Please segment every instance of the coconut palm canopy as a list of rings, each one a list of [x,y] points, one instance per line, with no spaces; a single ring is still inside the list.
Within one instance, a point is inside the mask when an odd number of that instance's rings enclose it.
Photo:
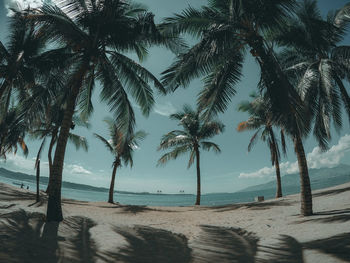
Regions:
[[[149,118],[144,118],[140,109],[133,107],[137,125],[134,130],[144,129],[149,135],[139,149],[135,150],[134,163],[133,169],[118,169],[118,183],[119,189],[137,191],[154,191],[161,189],[165,192],[177,192],[181,189],[188,193],[195,193],[195,182],[192,169],[187,170],[185,165],[180,164],[188,161],[187,156],[181,157],[177,160],[170,162],[163,168],[159,168],[155,165],[161,154],[156,150],[161,136],[172,130],[179,129],[175,121],[169,120],[167,116],[181,109],[183,104],[190,104],[194,109],[196,105],[196,96],[203,86],[199,79],[188,83],[188,89],[178,88],[175,93],[165,96],[159,95],[154,91],[155,106],[149,109],[150,113]],[[209,181],[203,191],[214,192],[231,192],[255,184],[269,180],[263,177],[248,178],[243,176],[239,177],[241,173],[252,174],[264,167],[271,167],[269,148],[263,143],[256,144],[251,152],[247,155],[247,145],[254,132],[247,132],[239,133],[235,130],[239,122],[249,119],[248,114],[236,111],[238,103],[243,100],[248,100],[250,92],[257,91],[256,86],[260,79],[260,71],[258,66],[248,50],[244,62],[241,80],[235,84],[236,95],[231,97],[231,102],[227,104],[227,111],[217,117],[226,125],[226,131],[214,139],[221,149],[223,154],[218,155],[204,152],[201,159],[202,173],[204,179]],[[66,157],[66,174],[64,180],[81,183],[81,174],[72,174],[68,164],[80,166],[91,174],[83,174],[87,184],[98,184],[105,187],[109,185],[111,173],[110,168],[114,157],[105,149],[104,145],[93,136],[92,131],[106,138],[110,137],[102,118],[107,115],[110,107],[100,104],[99,94],[100,86],[98,82],[94,88],[92,102],[94,112],[90,120],[91,131],[76,126],[74,133],[86,137],[89,144],[89,152],[80,151],[77,153],[74,147],[68,145]],[[208,1],[186,0],[171,1],[167,0],[140,1],[147,4],[149,11],[154,12],[156,22],[163,22],[163,18],[171,16],[175,13],[181,13],[189,4],[194,8],[199,8]],[[160,78],[163,71],[170,66],[174,58],[174,54],[162,47],[155,47],[150,49],[142,64],[151,73]],[[9,19],[6,8],[0,5],[0,41],[7,47],[10,40]],[[334,1],[324,0],[318,0],[321,16],[326,19],[328,11],[338,9],[345,5],[349,1],[343,0]],[[328,146],[336,145],[340,137],[344,136],[349,130],[348,121],[344,114],[343,127],[339,134],[331,130],[332,139]],[[34,159],[40,146],[41,141],[33,141],[26,137],[25,141],[29,149],[28,161]],[[311,131],[309,138],[305,144],[305,153],[310,153],[317,144]],[[295,156],[291,142],[287,138],[288,160],[292,164],[295,160]],[[347,45],[350,41],[349,34],[346,34],[344,39],[335,45],[339,46]],[[184,35],[190,46],[197,42],[195,38]],[[27,172],[33,173],[33,165],[29,165],[29,170],[24,166],[18,169]],[[2,165],[9,168],[14,167],[14,163],[8,158],[7,163]],[[341,162],[350,163],[350,158],[346,153]],[[16,158],[21,158],[22,150],[18,149]],[[131,105],[138,105],[137,101],[130,98]],[[131,59],[138,61],[137,55],[131,55]],[[349,90],[348,82],[344,81],[345,87]],[[287,162],[282,155],[281,163]],[[130,184],[134,179],[139,184]],[[274,169],[270,175],[274,176]],[[343,100],[339,97],[341,105]]]

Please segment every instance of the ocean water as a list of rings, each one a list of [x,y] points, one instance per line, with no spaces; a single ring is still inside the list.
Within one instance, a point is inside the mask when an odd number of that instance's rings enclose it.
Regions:
[[[129,205],[163,206],[192,206],[195,202],[195,195],[189,194],[133,194],[115,193],[114,200],[122,204]],[[275,194],[275,189],[267,189],[265,190],[253,191],[229,193],[205,194],[201,196],[201,205],[208,206],[217,206],[238,203],[249,202],[253,202],[256,196],[264,196],[266,200],[274,198]],[[90,191],[74,189],[63,187],[62,190],[62,197],[65,198],[84,201],[107,201],[108,197],[108,191]],[[341,184],[349,181],[349,179],[344,179],[340,180],[336,180],[312,181],[312,189],[315,190]],[[24,189],[28,186],[30,191],[35,191],[36,187],[35,183],[31,181],[19,181],[17,180],[0,176],[0,182],[6,183],[15,186],[19,187],[22,182],[24,183]],[[300,189],[298,185],[282,185],[283,195],[287,195],[299,193]],[[46,184],[40,184],[40,190],[46,190]]]
[[[131,194],[115,193],[114,200],[122,204],[135,205],[160,206],[189,206],[194,205],[196,196],[191,194]],[[202,195],[201,200],[202,205],[212,206],[254,201],[255,193],[246,192],[248,193],[234,193],[208,194]],[[62,197],[65,198],[84,201],[107,201],[108,197],[108,191],[89,191],[66,188],[62,187]],[[28,185],[30,191],[35,191],[36,187],[35,183],[26,181],[20,181],[13,179],[0,176],[0,181],[7,184],[18,187],[23,182],[25,189]],[[46,184],[40,184],[40,190],[46,190]],[[271,198],[274,194],[274,190],[271,190]]]

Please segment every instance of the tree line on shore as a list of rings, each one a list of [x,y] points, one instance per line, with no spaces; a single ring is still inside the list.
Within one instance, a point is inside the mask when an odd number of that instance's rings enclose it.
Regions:
[[[123,164],[133,166],[132,156],[140,141],[147,137],[144,131],[135,131],[135,114],[130,98],[136,102],[144,116],[148,116],[155,102],[154,91],[167,95],[180,88],[188,86],[193,79],[203,78],[203,85],[196,99],[197,110],[185,105],[181,111],[170,116],[182,128],[168,133],[161,138],[158,150],[169,150],[159,160],[158,164],[162,165],[184,153],[189,153],[188,168],[196,161],[197,181],[197,192],[196,205],[200,205],[201,188],[200,175],[200,155],[202,150],[220,152],[219,146],[208,140],[224,130],[224,126],[217,117],[227,110],[233,96],[237,93],[236,86],[243,76],[244,58],[252,55],[260,69],[260,80],[257,86],[257,92],[251,95],[251,101],[243,101],[237,109],[248,113],[250,117],[238,125],[237,131],[255,130],[248,146],[248,152],[259,138],[266,142],[271,154],[271,163],[276,167],[277,198],[282,196],[281,178],[279,164],[281,152],[285,153],[286,137],[292,140],[299,167],[301,194],[301,215],[308,216],[313,214],[311,188],[303,140],[312,132],[322,150],[326,150],[331,137],[331,127],[341,130],[344,113],[350,119],[350,99],[346,85],[350,79],[350,46],[342,45],[350,20],[350,3],[339,10],[331,10],[326,18],[322,16],[315,0],[269,0],[265,1],[211,0],[201,8],[188,7],[180,13],[164,19],[158,25],[154,20],[154,15],[144,6],[128,0],[65,0],[56,5],[44,3],[42,7],[35,9],[14,10],[10,20],[8,42],[0,44],[0,159],[20,148],[27,154],[26,135],[41,141],[35,165],[39,179],[41,154],[48,141],[49,181],[48,188],[47,221],[62,221],[61,192],[63,167],[67,143],[72,142],[76,148],[88,149],[86,138],[74,133],[75,125],[86,127],[94,109],[92,98],[95,94],[94,89],[99,88],[101,103],[107,104],[113,117],[105,120],[109,131],[110,139],[94,134],[115,157],[108,201],[113,203],[114,182],[117,170]],[[159,79],[127,54],[135,54],[142,62],[151,46],[162,46],[172,51],[176,57]],[[182,38],[190,34],[197,42],[190,47]]]

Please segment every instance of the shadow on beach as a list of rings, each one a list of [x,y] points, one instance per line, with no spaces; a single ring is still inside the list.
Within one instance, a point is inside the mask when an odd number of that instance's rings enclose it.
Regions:
[[[57,236],[58,224],[56,223],[44,224],[44,215],[40,213],[27,213],[23,210],[17,211],[1,215],[0,230],[0,262],[56,262],[60,256],[58,251]]]
[[[265,210],[269,209],[273,207],[290,206],[296,203],[295,201],[285,200],[275,200],[277,201],[259,202],[243,203],[235,204],[223,205],[219,206],[205,207],[200,207],[197,209],[204,210],[213,210],[216,212],[223,212],[235,210],[242,208],[245,208],[253,210]]]
[[[8,187],[7,188],[4,184],[0,185],[2,186],[0,190],[0,200],[5,201],[16,201],[31,200],[35,200],[36,196],[34,192],[27,191],[23,191]],[[44,194],[41,190],[40,194],[40,198],[44,199],[46,198],[46,194]]]
[[[345,192],[350,191],[350,187],[346,187],[344,188],[335,189],[329,190],[324,190],[320,192],[316,193],[313,193],[313,197],[317,197],[331,195],[335,195],[340,194]]]
[[[133,228],[122,228],[114,227],[114,232],[119,235],[120,235],[126,240],[128,244],[121,248],[117,248],[113,251],[105,252],[100,258],[105,262],[114,262],[137,263],[164,263],[162,262],[177,263],[181,262],[184,263],[191,262],[191,250],[187,244],[187,239],[184,235],[177,234],[164,230],[143,226],[137,226]]]
[[[317,250],[323,253],[327,254],[344,261],[346,262],[350,262],[350,232],[338,235],[333,236],[328,238],[316,240],[314,241],[303,243],[303,248],[308,249]]]
[[[92,263],[97,261],[102,262],[147,263],[180,262],[187,263],[214,262],[227,263],[304,263],[303,250],[315,250],[350,263],[350,232],[323,239],[300,243],[294,238],[286,235],[280,236],[276,244],[270,245],[260,244],[259,239],[255,234],[239,228],[229,228],[213,226],[202,226],[199,234],[190,244],[185,236],[165,230],[145,226],[123,227],[114,226],[112,230],[116,239],[123,238],[127,244],[108,251],[99,251],[97,246],[91,235],[90,230],[97,224],[90,219],[83,217],[69,217],[59,224],[54,222],[45,224],[45,216],[40,213],[29,213],[22,210],[0,215],[0,262],[45,262],[49,263],[64,262],[83,262]]]
[[[292,223],[296,224],[307,223],[307,222],[316,223],[343,223],[349,221],[350,221],[350,209],[344,209],[342,210],[335,210],[325,211],[314,213],[314,215],[308,219],[298,220]]]
[[[79,217],[69,217],[60,224],[56,222],[45,223],[45,216],[40,213],[28,213],[23,210],[12,212],[0,216],[0,262],[46,262],[50,263],[63,262],[95,262],[96,250],[95,244],[90,237],[89,229],[95,225],[90,219]]]

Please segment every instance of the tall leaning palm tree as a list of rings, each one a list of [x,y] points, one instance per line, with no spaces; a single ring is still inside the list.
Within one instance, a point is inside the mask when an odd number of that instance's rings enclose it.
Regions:
[[[41,153],[46,143],[47,139],[50,140],[47,155],[48,153],[49,175],[49,182],[46,191],[48,194],[50,186],[50,179],[52,175],[52,153],[55,146],[56,145],[61,124],[63,120],[64,112],[61,105],[60,100],[56,98],[56,101],[51,105],[47,106],[43,115],[39,114],[36,119],[31,119],[33,123],[30,133],[33,138],[42,140],[41,146],[39,148],[37,156],[36,163],[41,159]],[[86,151],[88,150],[88,144],[86,138],[82,136],[76,134],[71,131],[77,126],[89,128],[89,124],[81,119],[81,117],[76,114],[73,117],[73,121],[69,132],[68,141],[72,143],[78,151],[81,148]],[[40,168],[36,164],[36,169]]]
[[[267,112],[269,108],[266,101],[263,97],[259,96],[255,93],[251,95],[252,101],[250,102],[246,101],[239,104],[238,110],[240,111],[249,113],[250,116],[248,120],[240,123],[236,129],[240,132],[250,130],[256,130],[251,139],[248,146],[248,151],[250,151],[255,143],[259,137],[265,142],[267,142],[270,152],[272,165],[275,166],[276,174],[276,198],[282,197],[282,190],[280,170],[280,153],[277,136],[276,135],[273,128],[273,124],[271,116],[271,112]],[[286,151],[286,147],[284,133],[281,129],[281,137],[282,149],[285,155]]]
[[[179,156],[185,153],[190,153],[190,157],[187,168],[190,168],[196,159],[197,181],[197,193],[195,205],[200,205],[201,195],[201,184],[200,161],[200,149],[208,151],[213,150],[217,153],[220,153],[221,151],[218,145],[207,140],[218,134],[223,132],[224,126],[220,121],[211,119],[203,120],[200,115],[200,113],[193,110],[189,106],[185,105],[182,112],[179,112],[170,116],[170,118],[179,121],[179,125],[182,126],[183,130],[174,130],[168,133],[163,136],[158,150],[165,150],[170,149],[171,151],[163,155],[158,161],[158,165],[165,164],[170,160],[175,159]]]
[[[114,156],[113,166],[113,170],[111,179],[108,202],[110,203],[114,203],[114,190],[115,180],[117,169],[121,166],[123,161],[125,166],[130,165],[132,168],[133,164],[133,151],[139,147],[139,142],[145,138],[147,134],[143,131],[138,131],[134,134],[130,135],[122,132],[116,123],[110,118],[106,118],[105,121],[108,126],[109,133],[110,135],[110,139],[106,139],[100,135],[94,133],[95,137],[99,139]]]
[[[134,4],[130,1],[113,0],[97,1],[66,0],[61,2],[59,7],[45,4],[42,8],[24,14],[27,19],[35,21],[38,26],[38,32],[56,43],[72,50],[70,72],[66,86],[68,90],[69,96],[65,105],[65,112],[58,139],[54,157],[50,190],[47,211],[47,221],[59,221],[63,220],[61,204],[61,193],[62,175],[66,146],[73,115],[77,104],[82,107],[84,115],[88,116],[93,110],[91,100],[96,81],[101,84],[101,99],[106,101],[114,115],[118,125],[129,134],[133,134],[135,121],[134,112],[129,99],[129,94],[133,97],[145,115],[149,114],[154,102],[153,91],[149,84],[151,81],[159,91],[164,92],[163,86],[153,74],[125,55],[125,53],[136,53],[141,60],[146,56],[148,47],[153,44],[163,44],[170,47],[174,37],[167,38],[160,34],[153,20],[154,16],[141,6]]]
[[[313,131],[315,136],[318,140],[321,149],[327,149],[329,140],[331,139],[331,133],[330,129],[332,120],[337,129],[341,128],[342,124],[342,106],[344,106],[350,121],[350,98],[345,86],[343,80],[349,81],[350,77],[350,46],[339,46],[339,44],[344,38],[347,32],[347,26],[350,19],[346,15],[350,10],[349,4],[336,12],[330,12],[326,20],[323,18],[315,0],[303,0],[296,12],[297,16],[289,20],[289,26],[282,32],[274,36],[274,41],[287,48],[280,54],[281,62],[284,66],[283,70],[292,78],[294,78],[296,85],[301,96],[307,105],[314,119],[314,127]]]
[[[38,203],[40,198],[39,193],[40,169],[40,165],[41,155],[46,143],[47,139],[50,138],[50,142],[48,150],[49,175],[49,182],[47,186],[46,192],[48,193],[50,188],[50,179],[52,176],[52,152],[55,145],[57,141],[57,135],[59,131],[59,127],[60,122],[55,124],[55,121],[51,122],[47,122],[47,119],[45,123],[41,123],[42,126],[31,132],[31,137],[42,140],[36,158],[35,166],[36,172],[36,177],[37,191],[36,200]],[[72,143],[75,147],[77,151],[81,148],[88,152],[88,144],[86,138],[70,132],[69,134],[68,141]],[[58,112],[52,111],[51,110],[51,114],[55,114],[53,119],[62,121],[63,113],[62,110]]]
[[[193,78],[204,76],[205,87],[200,93],[198,101],[200,108],[206,110],[206,115],[220,113],[226,110],[231,99],[236,93],[235,86],[242,76],[242,69],[244,57],[247,51],[255,58],[261,70],[261,79],[259,87],[264,90],[270,102],[273,121],[277,123],[280,122],[287,127],[290,135],[295,138],[296,150],[301,162],[306,163],[305,155],[302,145],[302,138],[306,130],[302,123],[309,123],[309,115],[305,110],[302,100],[287,75],[283,70],[268,39],[272,32],[283,31],[290,17],[294,12],[297,5],[297,0],[269,0],[265,1],[257,0],[246,1],[238,0],[210,0],[207,5],[200,9],[188,8],[181,13],[167,19],[163,26],[165,32],[171,32],[175,34],[188,33],[199,38],[199,42],[186,52],[181,52],[176,61],[163,73],[163,82],[170,90],[174,90],[180,86],[187,86]],[[307,165],[300,168],[300,176],[302,188],[301,215],[312,215],[312,198]]]
[[[282,69],[297,89],[304,104],[307,108],[308,122],[297,117],[292,121],[286,123],[283,119],[280,124],[293,139],[295,152],[297,156],[301,182],[301,214],[306,215],[312,215],[312,198],[310,180],[308,174],[308,167],[302,139],[307,136],[310,130],[311,121],[314,121],[313,132],[319,143],[320,149],[327,149],[330,138],[330,125],[332,117],[336,128],[340,128],[342,123],[341,112],[341,100],[349,116],[349,97],[342,81],[349,73],[348,61],[349,55],[349,47],[345,46],[336,47],[338,43],[343,39],[349,19],[350,8],[349,4],[334,14],[329,14],[327,20],[323,19],[317,7],[317,1],[305,0],[296,11],[297,17],[288,21],[288,26],[279,34],[272,34],[274,41],[288,48],[279,56],[281,64],[286,66]]]

